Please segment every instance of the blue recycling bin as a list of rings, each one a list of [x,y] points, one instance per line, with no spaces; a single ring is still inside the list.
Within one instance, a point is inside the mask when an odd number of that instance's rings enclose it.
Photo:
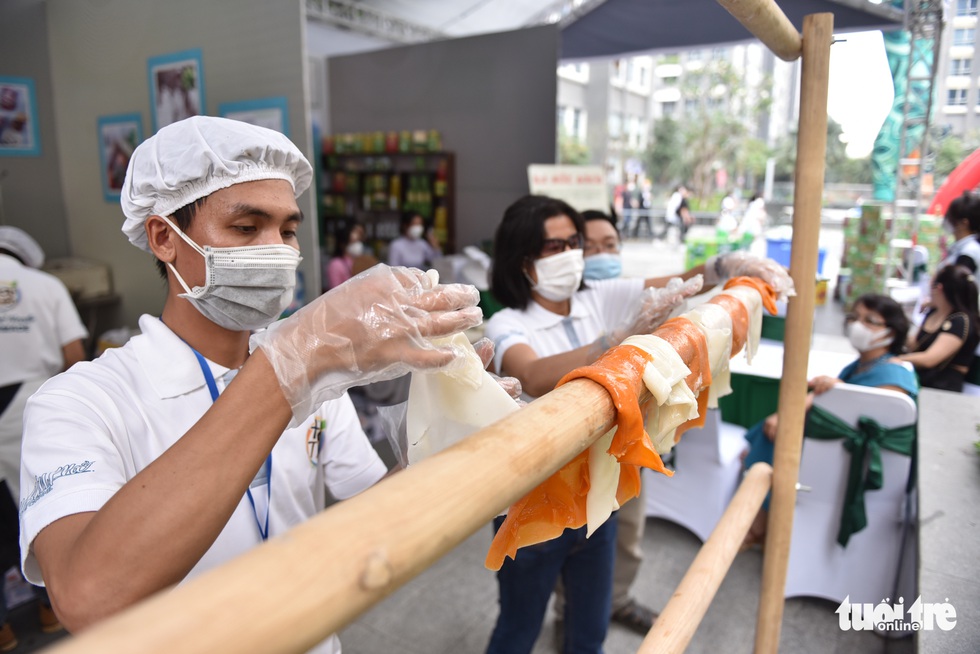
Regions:
[[[769,238],[767,241],[767,249],[766,256],[771,259],[788,268],[791,260],[791,239],[781,239]],[[818,251],[817,272],[818,276],[823,276],[823,270],[827,252],[826,249],[821,247]]]

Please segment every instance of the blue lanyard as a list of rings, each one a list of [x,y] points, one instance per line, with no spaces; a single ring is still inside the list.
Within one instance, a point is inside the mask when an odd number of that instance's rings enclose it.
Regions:
[[[260,520],[256,509],[255,502],[250,489],[246,490],[247,497],[250,503],[260,535],[263,541],[268,540],[269,528],[269,516],[271,512],[271,489],[272,455],[270,451],[265,463],[267,481],[268,501],[264,527]],[[218,398],[219,392],[213,375],[206,361],[202,355],[193,348],[191,348],[195,355],[200,366],[212,398],[213,403]]]

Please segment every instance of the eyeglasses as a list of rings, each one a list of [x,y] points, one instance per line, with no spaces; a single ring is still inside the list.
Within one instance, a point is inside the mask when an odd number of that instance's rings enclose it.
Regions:
[[[581,249],[583,246],[583,238],[581,234],[576,233],[567,239],[552,238],[548,239],[544,239],[540,252],[540,257],[545,257],[554,255],[563,252],[566,248],[571,249]]]
[[[853,313],[845,315],[845,321],[848,323],[859,321],[869,327],[881,327],[886,326],[886,323],[882,320],[869,315],[859,316]]]

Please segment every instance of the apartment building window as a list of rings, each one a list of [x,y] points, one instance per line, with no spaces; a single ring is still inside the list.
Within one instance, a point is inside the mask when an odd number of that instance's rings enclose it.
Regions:
[[[586,115],[583,110],[576,108],[572,110],[572,116],[571,135],[579,140],[584,142],[586,138]]]
[[[975,38],[975,29],[971,28],[954,29],[953,42],[953,46],[958,46],[973,45]]]
[[[716,47],[711,50],[711,60],[723,60],[727,58],[727,48],[721,47]]]
[[[949,89],[947,96],[947,105],[954,106],[961,106],[967,104],[967,89]]]
[[[671,117],[676,114],[677,106],[677,101],[672,101],[670,102],[665,102],[661,103],[661,112],[663,117]]]
[[[621,135],[622,129],[622,116],[617,113],[610,113],[608,124],[609,136],[612,138],[617,138]]]
[[[692,50],[687,53],[687,61],[701,61],[703,54],[701,50]]]
[[[977,0],[957,0],[956,7],[956,16],[973,16],[977,14]]]
[[[688,114],[693,113],[697,111],[699,107],[699,101],[695,98],[688,98],[684,100],[684,111]]]
[[[971,72],[971,60],[966,58],[959,58],[955,59],[952,59],[950,63],[950,68],[949,75],[954,76],[968,76]]]

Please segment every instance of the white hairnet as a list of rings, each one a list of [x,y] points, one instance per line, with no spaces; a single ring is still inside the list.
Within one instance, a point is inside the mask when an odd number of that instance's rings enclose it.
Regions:
[[[122,230],[133,244],[145,250],[150,251],[143,224],[150,215],[170,216],[178,209],[219,190],[239,183],[270,179],[282,179],[290,182],[297,197],[309,187],[312,179],[312,168],[301,152],[287,137],[276,131],[242,122],[218,117],[194,116],[164,127],[137,147],[130,160],[121,194],[121,207],[126,218]]]
[[[40,268],[44,263],[45,255],[39,244],[26,232],[16,227],[10,226],[0,226],[0,249],[4,249],[12,253],[22,260],[24,264],[32,268]]]

